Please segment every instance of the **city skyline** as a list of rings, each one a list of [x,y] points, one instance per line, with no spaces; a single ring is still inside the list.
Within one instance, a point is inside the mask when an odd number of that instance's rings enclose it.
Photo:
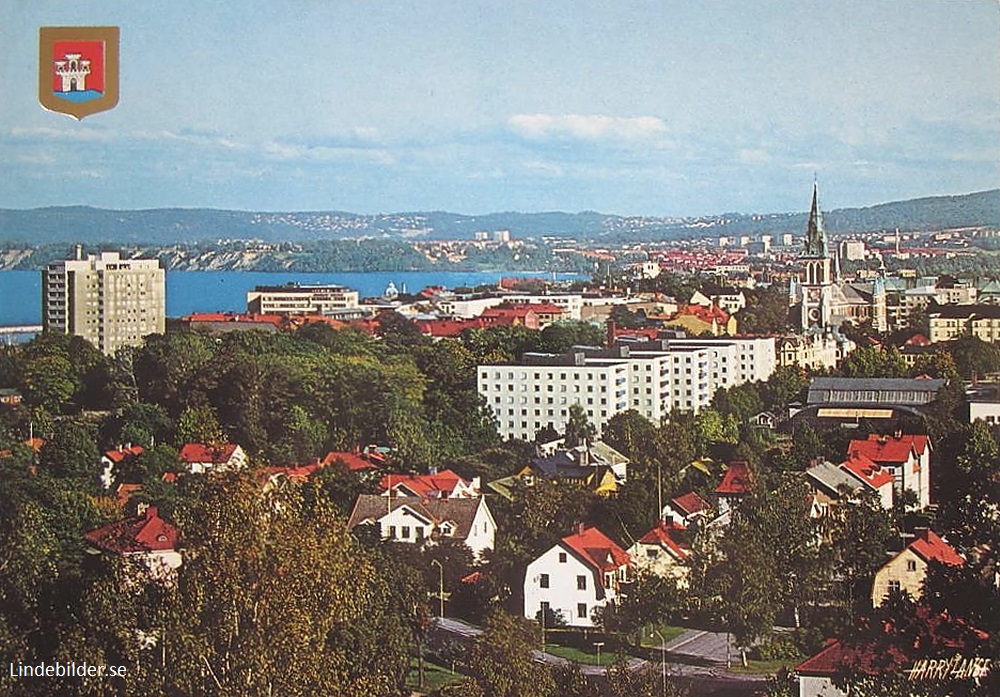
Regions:
[[[437,210],[476,214],[498,211],[592,210],[627,215],[693,215],[718,213],[800,211],[814,175],[820,180],[825,210],[1000,187],[1000,10],[991,2],[862,3],[766,2],[734,12],[728,4],[636,3],[313,2],[282,0],[268,3],[173,3],[154,6],[110,1],[86,8],[12,3],[0,6],[0,88],[7,97],[0,106],[0,207],[21,208],[77,204],[108,208],[208,207],[247,210],[342,210],[360,213]],[[37,95],[38,27],[111,24],[121,27],[121,101],[116,109],[78,121],[41,109]]]

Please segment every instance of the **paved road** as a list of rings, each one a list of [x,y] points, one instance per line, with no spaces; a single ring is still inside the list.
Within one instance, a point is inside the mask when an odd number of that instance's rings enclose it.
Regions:
[[[727,634],[696,630],[687,630],[666,644],[665,661],[656,660],[650,661],[634,658],[629,661],[629,668],[636,669],[650,662],[657,668],[664,664],[669,676],[697,679],[710,679],[715,682],[741,684],[764,682],[764,677],[729,673],[726,669]],[[441,618],[436,621],[438,630],[469,641],[481,634],[482,630],[452,618]],[[566,659],[550,654],[535,650],[535,659],[550,665],[558,665],[567,663]],[[581,672],[586,675],[603,676],[608,665],[581,665]],[[731,656],[735,659],[739,651],[730,643]],[[660,654],[657,647],[653,653]]]

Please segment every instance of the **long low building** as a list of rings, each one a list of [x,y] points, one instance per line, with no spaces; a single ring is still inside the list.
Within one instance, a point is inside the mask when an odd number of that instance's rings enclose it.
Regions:
[[[808,405],[870,406],[875,405],[898,406],[922,406],[935,400],[939,389],[946,384],[943,379],[912,378],[868,378],[822,377],[813,379],[810,385],[807,399]]]
[[[577,347],[564,354],[525,354],[520,363],[504,365],[480,365],[477,369],[478,389],[493,412],[500,434],[505,438],[534,439],[538,431],[550,427],[561,433],[565,430],[570,408],[575,404],[582,407],[590,423],[601,432],[614,414],[633,409],[656,424],[675,410],[696,412],[708,405],[720,383],[713,375],[714,349],[703,345],[650,342],[606,349],[591,347]]]

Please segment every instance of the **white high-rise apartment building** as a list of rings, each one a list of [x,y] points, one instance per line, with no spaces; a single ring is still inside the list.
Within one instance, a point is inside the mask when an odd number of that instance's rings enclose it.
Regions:
[[[46,331],[57,331],[81,336],[109,356],[124,346],[139,346],[147,335],[165,332],[165,273],[156,259],[121,259],[119,252],[105,252],[83,258],[81,246],[77,246],[76,259],[50,263],[43,272],[43,326]]]
[[[580,404],[591,423],[601,432],[610,418],[622,410],[633,409],[656,424],[675,410],[695,412],[709,405],[717,389],[769,379],[777,363],[774,338],[767,337],[720,337],[622,341],[613,349],[576,347],[565,355],[526,354],[519,365],[478,365],[478,388],[493,412],[500,434],[505,438],[533,439],[538,431],[549,425],[560,433],[564,431],[571,404]]]
[[[580,404],[590,422],[601,432],[611,417],[628,409],[634,409],[647,418],[657,423],[675,409],[695,412],[710,403],[715,387],[710,376],[712,352],[704,347],[677,346],[667,350],[644,350],[622,346],[610,350],[578,347],[565,354],[525,354],[521,363],[514,365],[480,365],[477,370],[478,389],[489,405],[498,424],[498,431],[505,438],[533,439],[538,431],[548,426],[563,433],[572,404]]]

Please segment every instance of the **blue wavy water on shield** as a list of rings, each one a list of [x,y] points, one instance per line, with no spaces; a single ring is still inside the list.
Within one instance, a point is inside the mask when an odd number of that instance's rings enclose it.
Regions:
[[[103,96],[103,92],[95,90],[87,90],[83,91],[61,92],[57,91],[53,92],[54,96],[68,101],[77,102],[84,102],[99,98]]]

